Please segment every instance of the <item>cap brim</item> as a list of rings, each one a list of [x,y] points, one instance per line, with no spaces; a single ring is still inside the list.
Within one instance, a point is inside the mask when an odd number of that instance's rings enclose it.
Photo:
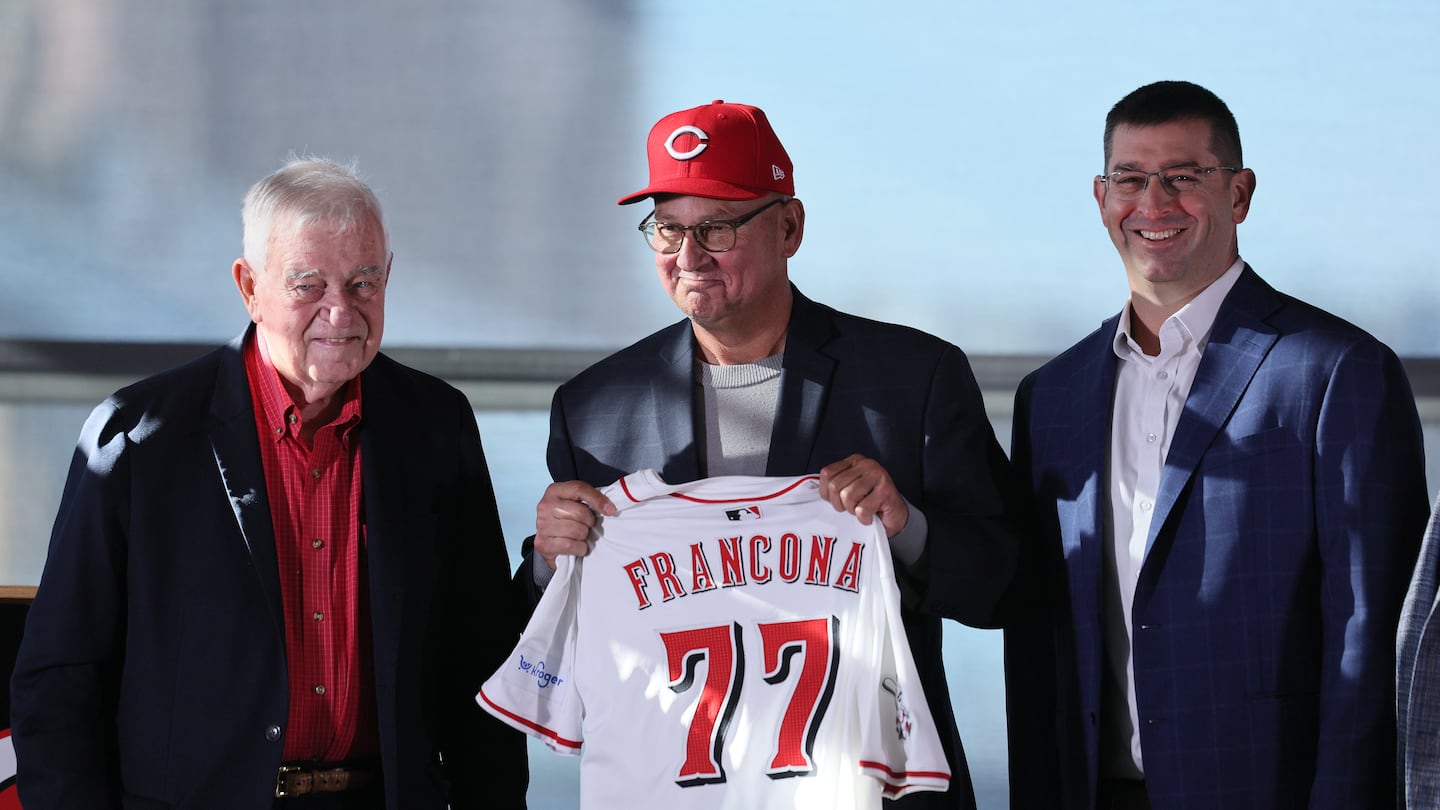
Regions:
[[[673,178],[652,184],[646,188],[621,198],[616,203],[620,205],[626,205],[656,195],[669,194],[700,197],[723,200],[754,200],[773,192],[769,190],[757,190],[715,180],[699,178]]]

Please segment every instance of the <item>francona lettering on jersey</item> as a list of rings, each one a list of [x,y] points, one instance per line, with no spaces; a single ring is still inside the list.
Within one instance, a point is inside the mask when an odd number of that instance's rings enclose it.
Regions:
[[[832,563],[837,559],[836,538],[814,535],[803,541],[798,533],[786,532],[776,539],[760,534],[720,538],[708,543],[692,543],[683,554],[689,554],[689,582],[682,581],[674,553],[663,551],[625,563],[623,569],[634,589],[637,609],[651,607],[649,592],[653,582],[661,601],[667,602],[678,597],[751,584],[764,585],[774,582],[829,586],[858,593],[860,586],[860,569],[864,547],[861,542],[850,542],[832,576]],[[712,567],[712,557],[719,564]]]
[[[600,520],[589,557],[561,557],[552,580],[510,658],[482,687],[476,700],[489,712],[563,753],[581,755],[580,808],[589,810],[633,804],[637,795],[658,806],[704,810],[798,807],[879,808],[882,800],[917,790],[946,790],[950,774],[905,637],[887,541],[878,520],[868,527],[819,498],[817,476],[782,478],[732,476],[670,486],[649,470],[632,473],[604,490],[620,513]]]

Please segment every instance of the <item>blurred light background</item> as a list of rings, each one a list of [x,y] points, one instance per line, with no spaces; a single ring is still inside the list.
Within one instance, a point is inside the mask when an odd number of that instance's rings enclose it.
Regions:
[[[806,241],[790,270],[806,295],[851,312],[919,327],[955,342],[977,358],[1046,357],[1073,343],[1122,306],[1126,283],[1091,196],[1105,112],[1126,92],[1157,79],[1190,79],[1215,90],[1234,110],[1259,191],[1239,239],[1242,254],[1271,284],[1362,324],[1408,359],[1440,355],[1435,227],[1440,212],[1427,161],[1440,120],[1440,5],[1421,0],[1213,2],[1201,6],[947,1],[675,4],[656,0],[409,0],[259,0],[165,4],[139,0],[0,0],[0,342],[222,343],[247,324],[229,270],[240,249],[239,201],[250,184],[297,151],[356,161],[385,203],[395,254],[385,342],[396,349],[616,349],[676,319],[634,226],[649,208],[613,203],[645,182],[644,136],[660,115],[720,98],[762,106],[794,159],[796,186],[808,212]],[[0,375],[0,583],[35,584],[75,434],[99,393],[33,373]],[[982,809],[1007,807],[1000,634],[947,625],[947,666]],[[531,396],[476,403],[512,550],[533,530],[534,505],[544,487],[545,404],[553,384]],[[533,747],[532,808],[576,807],[577,762]],[[998,434],[1008,443],[1008,390],[986,391]],[[1433,448],[1440,415],[1426,414]]]

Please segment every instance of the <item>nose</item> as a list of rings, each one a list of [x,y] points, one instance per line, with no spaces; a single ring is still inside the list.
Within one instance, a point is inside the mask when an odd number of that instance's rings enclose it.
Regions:
[[[1175,195],[1158,174],[1152,174],[1146,178],[1146,184],[1140,195],[1135,202],[1135,207],[1139,210],[1149,212],[1166,210],[1172,205]]]
[[[354,318],[354,309],[343,291],[333,289],[327,292],[323,306],[322,315],[330,325],[339,328],[346,328],[350,326]]]
[[[678,252],[674,254],[677,267],[683,271],[691,271],[702,267],[711,260],[711,254],[702,248],[692,232],[687,232]]]

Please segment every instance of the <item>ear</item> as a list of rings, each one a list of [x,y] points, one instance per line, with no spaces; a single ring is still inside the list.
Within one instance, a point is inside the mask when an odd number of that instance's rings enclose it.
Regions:
[[[796,197],[783,206],[783,217],[781,223],[784,257],[789,258],[797,253],[803,238],[805,219],[805,212],[803,203]]]
[[[1104,204],[1106,185],[1102,178],[1097,175],[1094,179],[1092,185],[1093,185],[1092,192],[1102,217],[1103,222],[1105,219],[1105,208]]]
[[[1252,169],[1245,168],[1233,174],[1230,185],[1232,201],[1232,219],[1235,224],[1239,224],[1246,219],[1257,183],[1255,174]]]
[[[246,308],[250,315],[253,322],[259,323],[260,318],[256,298],[256,275],[252,266],[243,257],[235,260],[232,269],[232,275]]]

